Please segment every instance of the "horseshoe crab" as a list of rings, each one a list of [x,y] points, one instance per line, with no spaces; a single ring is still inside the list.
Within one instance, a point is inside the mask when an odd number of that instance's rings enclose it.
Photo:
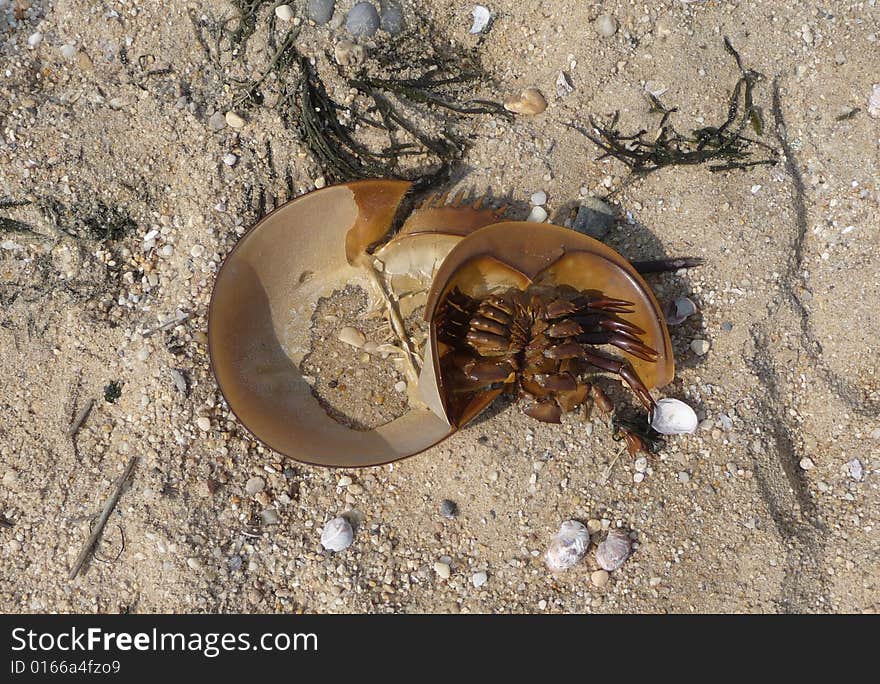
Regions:
[[[443,196],[431,198],[407,216],[397,233],[393,230],[412,184],[406,181],[368,180],[327,187],[294,199],[263,218],[235,246],[218,273],[209,309],[208,334],[210,359],[217,382],[232,411],[253,434],[272,449],[306,463],[343,467],[379,465],[415,454],[443,440],[478,415],[503,391],[518,387],[536,400],[532,415],[540,419],[557,418],[549,403],[564,411],[581,404],[589,391],[585,364],[601,357],[568,358],[565,344],[617,344],[625,359],[607,358],[603,371],[612,363],[646,406],[653,402],[647,390],[670,382],[674,369],[669,338],[657,301],[636,270],[614,250],[588,237],[558,226],[500,221],[504,210]],[[408,412],[372,430],[356,430],[335,421],[320,404],[299,367],[310,346],[310,321],[320,298],[355,284],[370,293],[375,307],[384,309],[401,347],[410,392]],[[497,355],[483,343],[468,347],[468,337],[453,339],[449,313],[458,297],[466,297],[468,306],[483,319],[512,306],[545,323],[540,354],[553,363],[524,364],[532,338],[520,333],[524,318],[505,332],[520,345]],[[430,329],[422,349],[406,328],[405,318],[423,304]],[[547,314],[560,306],[576,307],[563,318]],[[591,321],[596,324],[577,333],[572,326]],[[591,392],[601,406],[603,397],[598,389]]]

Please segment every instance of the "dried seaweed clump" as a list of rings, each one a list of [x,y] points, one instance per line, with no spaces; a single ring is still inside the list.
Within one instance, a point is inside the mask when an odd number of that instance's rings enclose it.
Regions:
[[[95,240],[100,242],[117,241],[136,228],[137,224],[124,207],[118,206],[109,206],[99,199],[88,199],[72,207],[68,207],[51,198],[47,198],[41,204],[46,215],[64,232],[76,238]]]
[[[474,52],[462,49],[454,53],[428,19],[420,16],[411,22],[418,27],[382,42],[362,65],[346,68],[338,66],[329,52],[317,57],[306,56],[299,47],[307,42],[312,27],[300,26],[290,29],[278,43],[275,39],[275,13],[267,12],[268,44],[274,51],[264,72],[242,86],[242,93],[234,105],[245,109],[270,102],[288,126],[296,131],[329,181],[338,182],[368,178],[416,179],[420,186],[427,187],[446,179],[452,164],[462,156],[469,145],[462,121],[470,117],[484,114],[510,116],[498,102],[472,98],[473,92],[488,81]],[[266,3],[260,0],[238,0],[239,17],[214,25],[223,35],[212,36],[216,51],[227,45],[238,55],[245,54],[246,43],[256,31]],[[208,25],[193,21],[200,32]],[[340,92],[349,95],[341,102]],[[202,39],[203,48],[210,42]]]
[[[750,126],[759,137],[763,135],[763,121],[760,108],[755,105],[753,99],[753,88],[762,77],[758,72],[744,68],[739,54],[725,36],[724,42],[725,50],[733,56],[741,74],[730,96],[727,119],[718,126],[708,126],[692,131],[691,135],[681,135],[669,122],[677,108],[666,109],[654,95],[648,94],[653,106],[651,111],[662,115],[658,128],[650,134],[644,129],[629,135],[623,135],[617,128],[618,112],[605,124],[591,116],[590,121],[593,132],[576,128],[604,151],[600,158],[612,157],[624,163],[637,175],[645,175],[665,167],[708,163],[709,170],[715,172],[747,168],[759,165],[775,165],[779,159],[777,150],[764,142],[749,137],[743,133]]]
[[[32,231],[32,227],[28,224],[22,221],[10,217],[0,216],[0,231],[5,232],[28,232]],[[28,205],[30,202],[26,200],[14,200],[7,198],[0,198],[0,210],[3,210]]]

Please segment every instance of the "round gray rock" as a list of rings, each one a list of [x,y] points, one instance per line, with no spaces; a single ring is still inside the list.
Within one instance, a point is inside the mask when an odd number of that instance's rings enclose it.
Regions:
[[[402,7],[396,2],[392,1],[381,2],[380,25],[383,30],[391,35],[397,35],[403,30],[404,24],[404,20]]]
[[[615,209],[598,198],[592,197],[585,198],[578,210],[572,225],[572,229],[599,240],[603,239],[615,225],[616,221]]]
[[[333,16],[335,9],[335,0],[308,0],[306,7],[306,14],[309,19],[320,25],[327,24]]]
[[[352,7],[347,16],[345,24],[347,31],[354,36],[361,37],[372,37],[380,27],[380,16],[375,6],[368,2],[359,2]]]

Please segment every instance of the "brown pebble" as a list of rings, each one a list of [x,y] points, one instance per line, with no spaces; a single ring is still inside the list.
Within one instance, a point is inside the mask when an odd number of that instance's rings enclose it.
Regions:
[[[518,95],[507,98],[504,102],[505,109],[514,113],[530,116],[534,116],[543,112],[547,109],[547,102],[541,91],[534,87],[529,87],[522,90]]]

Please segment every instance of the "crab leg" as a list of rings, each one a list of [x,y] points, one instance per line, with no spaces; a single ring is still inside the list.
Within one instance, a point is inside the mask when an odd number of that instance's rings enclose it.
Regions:
[[[641,403],[650,411],[654,410],[655,402],[643,382],[642,382],[629,362],[611,358],[595,352],[584,351],[584,359],[591,364],[601,369],[620,376],[630,387]]]

